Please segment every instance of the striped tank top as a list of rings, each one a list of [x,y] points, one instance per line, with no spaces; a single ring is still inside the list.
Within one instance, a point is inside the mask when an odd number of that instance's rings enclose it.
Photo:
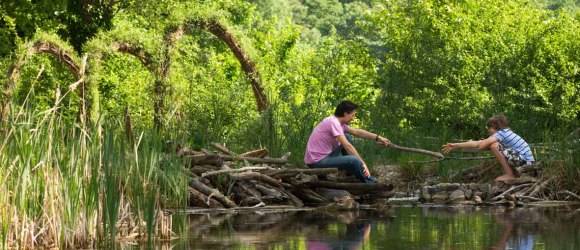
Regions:
[[[512,149],[518,153],[522,159],[528,162],[533,162],[535,161],[531,150],[528,144],[525,140],[508,128],[504,128],[497,131],[494,135],[499,141],[503,145]]]

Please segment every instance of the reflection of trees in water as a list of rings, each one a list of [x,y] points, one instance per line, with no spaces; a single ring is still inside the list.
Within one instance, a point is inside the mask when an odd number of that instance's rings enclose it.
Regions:
[[[580,245],[580,231],[577,229],[580,228],[580,209],[566,208],[542,208],[538,207],[524,208],[517,208],[511,209],[502,207],[496,208],[482,208],[472,207],[467,209],[459,207],[454,208],[448,207],[430,207],[428,208],[423,208],[423,215],[441,220],[451,219],[456,220],[462,220],[456,218],[463,216],[470,216],[469,220],[473,220],[471,231],[482,232],[480,241],[486,242],[488,237],[492,249],[533,249],[535,245],[539,245],[548,246],[559,249],[579,249]],[[496,223],[488,226],[482,225],[482,228],[487,228],[487,230],[479,230],[477,221],[481,220],[486,221],[488,220]],[[489,248],[486,245],[481,247]]]
[[[489,249],[493,247],[501,249],[506,246],[513,249],[522,249],[530,243],[527,236],[531,235],[536,246],[544,244],[546,249],[580,249],[580,210],[568,209],[516,208],[515,209],[476,207],[451,208],[447,207],[415,207],[413,208],[398,208],[385,211],[371,211],[367,210],[336,212],[314,211],[270,212],[250,212],[222,214],[189,215],[189,225],[188,240],[181,243],[188,246],[178,246],[173,249],[238,249],[246,247],[258,249],[298,249],[306,247],[320,246],[321,241],[326,248],[340,248],[359,247],[367,228],[371,229],[365,248],[408,249]]]

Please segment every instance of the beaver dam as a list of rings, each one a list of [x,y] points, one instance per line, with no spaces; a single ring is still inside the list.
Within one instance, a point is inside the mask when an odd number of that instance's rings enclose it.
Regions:
[[[352,176],[347,176],[342,172],[334,168],[317,169],[301,168],[287,163],[288,153],[278,158],[267,157],[268,149],[259,149],[240,154],[236,154],[221,144],[214,143],[211,145],[219,151],[218,153],[207,150],[196,151],[176,145],[174,147],[177,157],[188,159],[191,181],[189,187],[189,207],[206,208],[226,208],[284,206],[296,208],[303,207],[334,207],[338,209],[355,209],[362,205],[431,203],[441,204],[522,206],[526,204],[535,205],[580,202],[580,195],[567,190],[555,192],[547,187],[556,180],[556,177],[540,177],[542,162],[519,170],[520,177],[509,181],[491,184],[479,182],[483,176],[494,174],[498,167],[492,164],[481,164],[461,171],[463,183],[438,183],[430,185],[423,185],[417,193],[406,190],[395,190],[394,180],[385,179],[375,184],[362,184]],[[241,162],[242,166],[235,168],[233,167]]]

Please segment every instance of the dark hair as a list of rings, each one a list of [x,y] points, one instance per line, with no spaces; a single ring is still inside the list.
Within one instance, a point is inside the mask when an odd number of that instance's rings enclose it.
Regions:
[[[343,117],[345,113],[349,113],[357,109],[358,109],[358,105],[350,101],[346,100],[345,100],[338,104],[334,113],[335,116],[338,117]]]
[[[507,117],[503,115],[495,115],[488,119],[487,123],[487,127],[489,128],[493,128],[497,130],[507,128],[509,127],[507,119]]]

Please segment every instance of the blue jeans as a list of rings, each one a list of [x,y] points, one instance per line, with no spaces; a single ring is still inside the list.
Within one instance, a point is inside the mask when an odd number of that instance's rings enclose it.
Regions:
[[[312,168],[337,168],[346,172],[353,175],[363,183],[377,183],[376,178],[372,176],[366,177],[363,176],[363,165],[360,159],[353,155],[349,155],[342,145],[337,148],[326,157],[316,163],[308,165]],[[353,144],[352,136],[345,132],[345,136],[350,143]]]

